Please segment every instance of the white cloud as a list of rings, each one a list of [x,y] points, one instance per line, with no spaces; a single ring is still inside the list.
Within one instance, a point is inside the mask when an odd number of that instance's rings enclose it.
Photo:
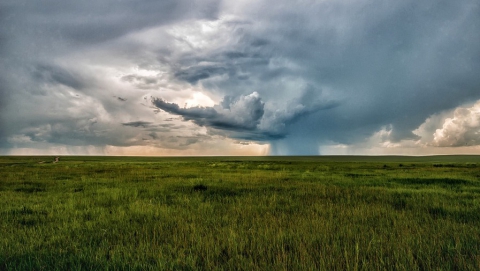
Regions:
[[[448,147],[471,146],[480,145],[480,100],[472,106],[468,108],[464,107],[460,107],[455,110],[452,117],[445,119],[441,128],[435,131],[432,145],[442,147]]]

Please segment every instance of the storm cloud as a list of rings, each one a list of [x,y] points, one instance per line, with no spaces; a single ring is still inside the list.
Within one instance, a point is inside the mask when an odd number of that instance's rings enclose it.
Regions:
[[[255,130],[264,114],[264,104],[257,93],[255,92],[246,96],[241,96],[223,105],[223,107],[218,106],[212,107],[201,107],[199,106],[187,108],[180,108],[177,104],[165,102],[161,99],[153,98],[152,103],[158,108],[170,113],[182,116],[184,120],[191,120],[198,125],[212,127],[214,128],[238,131],[250,131]]]
[[[226,96],[219,105],[211,107],[198,107],[182,108],[178,105],[174,103],[169,103],[161,99],[153,98],[152,101],[153,105],[169,113],[182,116],[184,120],[191,121],[200,126],[222,130],[233,131],[228,135],[235,138],[242,139],[265,141],[275,140],[286,137],[287,131],[287,127],[303,116],[314,113],[320,110],[326,110],[338,106],[337,102],[330,101],[322,103],[313,100],[309,100],[309,93],[301,98],[304,101],[296,101],[285,108],[281,109],[265,108],[265,104],[261,99],[258,93],[256,92],[247,95],[243,95],[236,97]]]
[[[60,147],[78,151],[81,147],[109,150],[113,148],[161,148],[159,154],[182,150],[189,154],[201,154],[217,145],[216,154],[233,153],[247,146],[263,150],[268,146],[271,154],[319,154],[321,149],[389,148],[401,153],[403,148],[416,148],[427,153],[434,149],[478,146],[480,142],[477,108],[480,97],[480,4],[477,0],[444,1],[429,0],[423,1],[364,0],[358,1],[238,1],[203,0],[159,1],[142,0],[137,2],[112,0],[71,2],[52,0],[36,2],[7,0],[0,3],[0,144],[1,153],[14,153],[18,149],[43,150]]]

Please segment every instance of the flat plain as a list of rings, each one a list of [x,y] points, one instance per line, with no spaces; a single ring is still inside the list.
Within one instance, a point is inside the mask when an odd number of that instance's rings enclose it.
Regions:
[[[339,156],[295,157],[191,157],[187,158],[125,157],[89,157],[63,156],[54,164],[55,157],[39,157],[2,156],[0,160],[0,269],[5,270],[480,270],[480,156],[381,157]]]

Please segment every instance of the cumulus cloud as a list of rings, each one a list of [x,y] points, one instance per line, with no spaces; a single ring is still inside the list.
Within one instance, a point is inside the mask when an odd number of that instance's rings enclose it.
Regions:
[[[480,145],[480,100],[471,107],[467,108],[461,107],[454,110],[453,117],[445,119],[441,128],[436,130],[434,134],[433,146],[448,147],[471,146]]]

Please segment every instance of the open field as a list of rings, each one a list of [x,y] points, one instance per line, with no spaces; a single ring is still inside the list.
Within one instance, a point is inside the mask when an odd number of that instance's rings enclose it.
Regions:
[[[193,158],[107,157],[60,157],[59,163],[52,163],[56,157],[0,157],[0,270],[293,270],[480,270],[480,156],[386,157],[340,157],[215,157]]]

